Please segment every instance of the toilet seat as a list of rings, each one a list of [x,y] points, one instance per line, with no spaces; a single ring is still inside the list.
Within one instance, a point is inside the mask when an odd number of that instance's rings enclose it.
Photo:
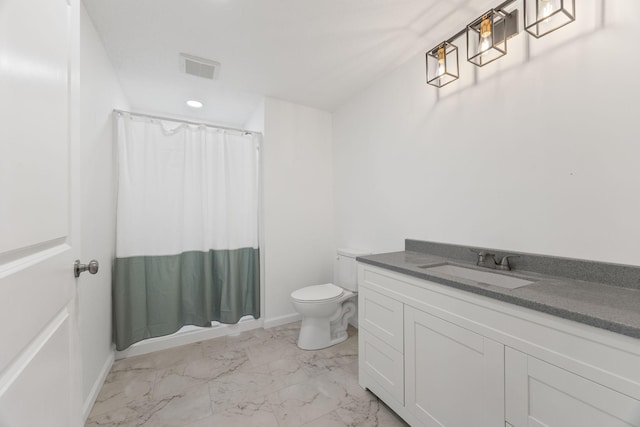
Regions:
[[[343,296],[345,291],[341,288],[331,283],[310,286],[299,289],[291,293],[291,298],[296,301],[302,303],[311,303],[326,302],[338,299]]]

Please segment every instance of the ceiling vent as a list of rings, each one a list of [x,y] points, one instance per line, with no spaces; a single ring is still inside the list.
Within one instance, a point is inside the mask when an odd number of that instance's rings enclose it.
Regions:
[[[180,53],[180,68],[183,73],[206,79],[213,80],[217,79],[218,77],[221,64],[218,62],[183,53]]]

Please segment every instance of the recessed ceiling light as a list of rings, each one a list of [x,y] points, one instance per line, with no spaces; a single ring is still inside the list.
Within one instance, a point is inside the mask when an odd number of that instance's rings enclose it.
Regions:
[[[190,100],[186,101],[186,103],[189,107],[194,108],[201,108],[203,107],[203,103],[199,101],[193,100]]]

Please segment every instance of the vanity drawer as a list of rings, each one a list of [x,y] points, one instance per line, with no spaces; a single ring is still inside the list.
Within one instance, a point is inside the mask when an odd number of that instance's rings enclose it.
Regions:
[[[359,330],[359,377],[361,386],[367,388],[384,400],[391,404],[389,398],[393,399],[400,407],[404,406],[404,358],[403,354],[394,349],[372,334],[363,329]]]
[[[366,288],[360,288],[358,299],[358,325],[399,352],[404,354],[403,323],[404,325],[403,303],[381,294]]]

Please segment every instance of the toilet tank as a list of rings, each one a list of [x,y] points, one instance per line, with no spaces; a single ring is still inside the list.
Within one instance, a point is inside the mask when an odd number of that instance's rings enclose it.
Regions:
[[[358,249],[338,249],[337,251],[335,271],[335,284],[345,289],[352,291],[357,291],[357,266],[356,257],[361,256],[368,255],[372,252]]]

